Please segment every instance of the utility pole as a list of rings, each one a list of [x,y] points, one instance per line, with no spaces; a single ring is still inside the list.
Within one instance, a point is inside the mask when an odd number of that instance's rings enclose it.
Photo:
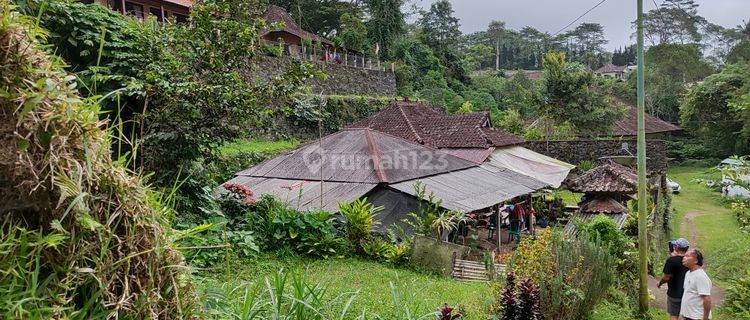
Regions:
[[[648,257],[647,230],[647,199],[646,186],[647,182],[646,175],[646,151],[645,128],[644,58],[643,13],[643,0],[637,0],[637,112],[637,160],[638,182],[638,239],[639,261],[639,311],[644,316],[648,311],[648,304],[649,300],[648,291],[647,266]]]

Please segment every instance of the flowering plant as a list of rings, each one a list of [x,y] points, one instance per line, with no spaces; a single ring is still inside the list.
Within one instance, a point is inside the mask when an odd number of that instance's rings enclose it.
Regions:
[[[252,205],[257,203],[257,200],[255,199],[253,191],[249,187],[242,184],[236,183],[226,183],[222,186],[231,193],[229,194],[238,200],[242,200],[244,204]]]

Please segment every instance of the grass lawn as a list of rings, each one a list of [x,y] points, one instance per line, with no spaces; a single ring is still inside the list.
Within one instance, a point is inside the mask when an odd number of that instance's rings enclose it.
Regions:
[[[697,233],[697,247],[703,251],[707,261],[707,271],[719,285],[726,286],[726,281],[736,276],[750,264],[750,257],[748,250],[750,246],[750,235],[741,232],[736,218],[727,207],[722,204],[720,194],[710,190],[705,186],[692,180],[696,178],[705,178],[711,176],[707,172],[708,168],[684,167],[677,167],[669,169],[669,176],[681,185],[682,193],[674,196],[673,200],[676,216],[671,223],[676,237],[684,237],[688,239],[692,238],[692,230],[681,230],[679,225],[687,212],[697,212],[702,213],[693,220]]]
[[[244,139],[240,139],[223,145],[220,152],[225,155],[232,155],[244,152],[256,152],[270,154],[275,154],[287,150],[295,148],[301,143],[295,139],[289,140],[283,140],[273,141],[257,139],[250,140]]]
[[[327,296],[332,298],[344,293],[360,291],[349,310],[349,314],[352,318],[363,313],[385,315],[393,313],[393,299],[391,284],[396,287],[403,305],[408,305],[413,315],[422,315],[435,311],[446,302],[451,306],[460,306],[467,314],[466,319],[487,319],[488,310],[493,301],[492,288],[490,284],[481,282],[462,282],[401,268],[392,267],[380,263],[354,258],[305,259],[299,258],[283,260],[270,255],[265,255],[259,258],[238,263],[232,269],[232,282],[236,284],[241,282],[254,283],[274,274],[281,268],[290,269],[300,268],[310,282],[324,284],[327,288]],[[209,277],[221,282],[225,280],[222,273]],[[338,303],[341,310],[346,302],[343,298]]]

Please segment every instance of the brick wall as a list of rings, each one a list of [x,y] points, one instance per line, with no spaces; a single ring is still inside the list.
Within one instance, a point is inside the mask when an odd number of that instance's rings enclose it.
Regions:
[[[636,140],[577,140],[575,141],[529,141],[525,142],[525,147],[535,151],[560,160],[576,165],[583,161],[590,161],[596,164],[601,162],[600,158],[604,156],[618,156],[627,155],[627,153],[621,151],[623,143],[627,143],[627,149],[634,155],[636,155]],[[647,140],[647,167],[649,171],[654,171],[662,173],[666,171],[668,159],[665,152],[666,146],[664,140]]]
[[[331,95],[356,95],[379,96],[394,96],[396,93],[396,81],[394,73],[389,70],[384,71],[380,70],[371,70],[328,63],[320,62],[316,62],[315,65],[329,76],[325,79],[314,79],[309,82],[312,88],[313,93],[321,93]],[[291,61],[290,57],[282,57],[262,56],[259,61],[257,67],[249,75],[254,78],[259,79],[269,79],[279,75],[285,70]]]

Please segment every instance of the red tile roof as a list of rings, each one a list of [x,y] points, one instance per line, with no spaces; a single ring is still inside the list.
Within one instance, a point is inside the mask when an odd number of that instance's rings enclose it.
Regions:
[[[261,37],[271,32],[278,31],[285,31],[303,39],[308,39],[312,41],[318,40],[324,43],[332,45],[333,43],[329,40],[304,30],[296,23],[288,12],[281,7],[274,5],[269,5],[263,17],[268,24],[275,23],[283,23],[284,27],[281,29],[268,29],[262,32]]]
[[[435,148],[473,148],[486,149],[494,147],[500,147],[518,144],[524,141],[522,137],[516,136],[500,130],[491,128],[490,123],[489,113],[484,112],[456,115],[447,115],[440,111],[422,103],[408,102],[394,102],[393,104],[372,116],[349,125],[350,128],[370,128]]]
[[[609,163],[595,168],[568,182],[566,187],[573,192],[590,193],[608,193],[633,194],[637,192],[637,174],[631,169],[616,163]]]
[[[600,68],[595,71],[595,73],[620,73],[625,72],[627,67],[625,66],[616,66],[612,64],[606,64]]]
[[[637,111],[636,107],[622,100],[613,97],[609,97],[613,104],[624,106],[626,111],[623,117],[618,121],[613,124],[610,135],[613,136],[637,136]],[[668,132],[679,131],[683,130],[680,127],[660,119],[647,113],[645,115],[645,124],[646,134],[650,134]]]

